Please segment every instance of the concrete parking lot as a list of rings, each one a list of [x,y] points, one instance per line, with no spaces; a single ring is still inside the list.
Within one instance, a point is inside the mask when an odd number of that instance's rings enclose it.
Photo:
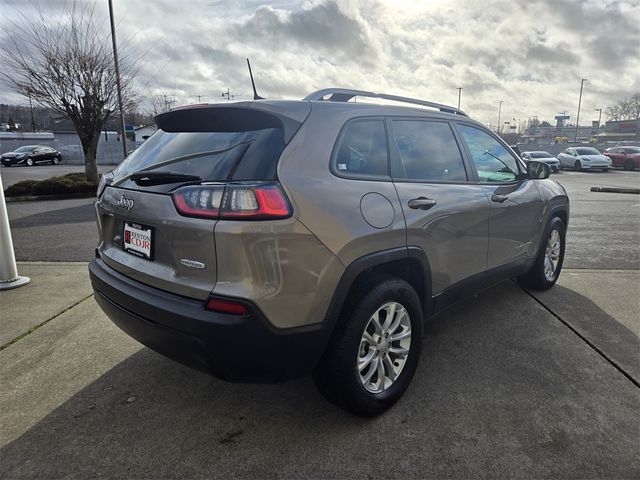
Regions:
[[[589,186],[639,186],[640,173],[618,171],[606,174],[566,172],[553,176],[567,188],[572,204],[565,268],[556,287],[546,293],[528,292],[509,280],[457,305],[433,319],[426,330],[421,362],[410,390],[392,410],[375,420],[358,419],[324,402],[308,378],[279,385],[246,385],[225,383],[172,362],[137,344],[105,318],[92,298],[84,263],[92,254],[96,235],[90,199],[8,205],[18,257],[21,274],[32,276],[32,285],[0,294],[0,478],[472,478],[639,478],[640,470],[640,195],[592,193]]]
[[[84,165],[66,165],[62,164],[55,166],[51,165],[39,164],[32,167],[21,166],[1,167],[0,173],[2,177],[4,188],[23,180],[41,180],[56,176],[61,176],[69,173],[84,172]],[[98,169],[100,173],[107,172],[115,168],[115,165],[99,165]]]

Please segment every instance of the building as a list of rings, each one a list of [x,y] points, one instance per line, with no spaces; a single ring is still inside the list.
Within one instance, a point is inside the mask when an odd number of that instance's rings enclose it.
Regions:
[[[635,120],[607,121],[605,125],[604,131],[598,134],[598,139],[599,143],[607,143],[612,142],[616,143],[623,142],[631,142],[640,143],[640,119]]]

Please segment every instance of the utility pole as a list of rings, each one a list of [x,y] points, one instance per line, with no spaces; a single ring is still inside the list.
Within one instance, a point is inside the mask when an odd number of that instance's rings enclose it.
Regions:
[[[500,121],[501,117],[501,107],[503,103],[502,99],[500,102],[499,100],[499,107],[498,118],[498,122],[497,126],[498,132],[496,133],[500,134],[501,130],[501,125]]]
[[[198,101],[198,103],[201,103],[201,95],[197,95]]]
[[[460,87],[457,87],[458,93],[458,107],[456,108],[460,109],[461,103],[461,90],[464,88]]]
[[[35,125],[34,121],[33,112],[32,100],[30,94],[29,95],[30,114],[31,120],[32,132],[36,133],[35,132]]]
[[[114,60],[118,100],[118,104],[120,112],[120,116],[122,136],[122,144],[124,159],[127,155],[126,138],[124,113],[122,99],[122,93],[118,61],[117,49],[114,20],[112,0],[108,0],[112,41]]]
[[[577,142],[578,131],[579,127],[579,120],[581,104],[581,100],[583,91],[583,85],[586,80],[587,82],[587,79],[582,78],[581,81],[580,93],[579,97],[579,101],[576,120],[576,128],[575,133],[574,142]]]
[[[594,111],[598,111],[599,112],[598,123],[598,128],[600,128],[601,122],[602,108],[597,108],[599,109],[594,109]]]
[[[234,98],[236,96],[230,93],[230,89],[228,87],[227,91],[222,93],[222,97],[225,97],[228,101]]]

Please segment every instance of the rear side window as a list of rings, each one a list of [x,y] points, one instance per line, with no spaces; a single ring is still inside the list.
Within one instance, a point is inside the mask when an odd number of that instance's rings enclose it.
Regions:
[[[388,177],[388,158],[385,125],[381,119],[374,119],[370,120],[356,120],[347,124],[339,140],[333,162],[334,171],[341,176]]]
[[[401,120],[393,120],[394,134],[400,157],[401,164],[407,179],[429,181],[466,181],[467,178],[462,156],[450,126],[446,123],[440,122]]]
[[[167,171],[200,176],[203,181],[212,181],[271,180],[276,178],[277,161],[285,147],[282,128],[266,128],[258,130],[237,132],[168,132],[159,130],[146,141],[121,164],[115,172],[115,183],[125,179],[130,175],[140,171]]]
[[[515,180],[519,172],[516,159],[505,147],[489,134],[477,128],[465,125],[458,125],[461,133],[468,147],[480,181],[483,182],[511,182]]]

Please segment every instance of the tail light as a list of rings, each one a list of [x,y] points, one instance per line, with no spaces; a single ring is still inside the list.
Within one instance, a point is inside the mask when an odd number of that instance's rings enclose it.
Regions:
[[[265,220],[286,218],[292,215],[292,209],[283,191],[278,183],[256,183],[246,184],[238,183],[238,184],[189,186],[178,189],[172,196],[176,208],[181,215],[194,217],[216,219],[255,220]]]

